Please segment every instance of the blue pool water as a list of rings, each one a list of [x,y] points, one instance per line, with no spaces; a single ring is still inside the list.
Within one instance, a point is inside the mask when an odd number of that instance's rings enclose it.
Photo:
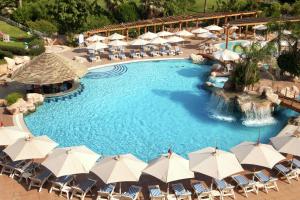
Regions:
[[[174,151],[184,156],[189,152],[208,146],[217,146],[223,149],[227,150],[241,142],[247,140],[256,141],[259,131],[259,127],[248,127],[243,125],[241,120],[229,122],[217,120],[211,116],[211,94],[200,86],[206,81],[210,66],[193,64],[186,60],[174,60],[172,61],[141,62],[122,65],[115,68],[111,67],[94,70],[87,77],[82,79],[84,90],[80,95],[64,101],[45,103],[38,108],[36,112],[25,117],[25,121],[32,132],[36,135],[46,134],[62,146],[85,145],[103,155],[111,155],[129,152],[147,161],[161,153],[165,153],[170,147]],[[271,125],[260,127],[262,141],[266,143],[271,136],[275,136],[287,121],[287,112],[279,112],[276,116],[277,123]]]
[[[247,40],[237,40],[233,41],[229,41],[228,44],[228,49],[233,51],[235,46],[237,45],[241,45],[248,42]],[[220,43],[219,46],[221,49],[225,49],[226,47],[226,43],[224,42],[225,43]],[[237,47],[236,52],[240,53],[239,49]]]

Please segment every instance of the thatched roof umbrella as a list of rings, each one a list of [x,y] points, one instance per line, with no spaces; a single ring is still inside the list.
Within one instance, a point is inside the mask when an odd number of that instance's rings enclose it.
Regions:
[[[32,60],[32,61],[16,70],[12,75],[12,79],[19,82],[26,84],[39,85],[45,85],[62,83],[66,81],[74,80],[81,77],[85,75],[87,71],[87,68],[78,64],[59,55],[54,53],[43,53]]]

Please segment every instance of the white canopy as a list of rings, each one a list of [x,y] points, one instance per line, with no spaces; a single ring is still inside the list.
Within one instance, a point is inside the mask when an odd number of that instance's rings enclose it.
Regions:
[[[171,36],[173,37],[169,37],[167,40],[168,43],[177,43],[182,42],[185,40],[183,38],[176,36]]]
[[[106,157],[102,159],[93,167],[91,171],[97,175],[103,182],[107,184],[112,183],[123,182],[134,181],[134,182],[138,181],[141,175],[142,171],[147,165],[146,163],[140,160],[134,156],[130,154],[124,154],[122,155],[121,155]]]
[[[91,42],[93,42],[102,41],[106,39],[106,37],[98,35],[94,35],[92,36],[87,38],[86,41]]]
[[[0,127],[0,146],[6,146],[10,145],[14,143],[19,139],[21,138],[25,138],[30,136],[30,133],[28,132],[23,131],[18,128],[14,126],[9,126],[7,127]]]
[[[73,146],[75,147],[58,148],[53,150],[53,151],[46,159],[46,160],[41,164],[47,168],[57,177],[76,174],[89,173],[90,170],[94,165],[99,158],[100,156],[96,153],[84,146]]]
[[[97,43],[94,43],[86,47],[88,49],[98,50],[103,49],[108,47],[108,45],[104,43],[100,42],[95,42]]]
[[[282,153],[285,153],[290,154],[296,156],[300,156],[300,140],[299,136],[291,135],[289,136],[282,136],[274,137],[270,139],[272,144],[276,150],[277,150]]]
[[[216,52],[213,53],[214,58],[215,58],[222,61],[234,61],[239,59],[240,57],[241,56],[237,53],[227,49],[223,49],[225,50],[220,50]]]
[[[204,28],[210,31],[221,31],[224,29],[222,27],[215,25],[210,25]]]
[[[30,159],[40,159],[46,157],[46,155],[50,153],[58,144],[52,140],[47,136],[38,136],[36,137],[31,137],[18,139],[17,141],[3,150],[13,161],[23,160]]]
[[[175,35],[182,37],[190,37],[194,36],[194,34],[186,30],[181,30],[183,31],[176,32]]]
[[[168,42],[166,39],[159,37],[157,37],[153,39],[150,41],[150,44],[156,45],[160,45],[164,44]]]
[[[149,41],[141,39],[137,38],[139,39],[136,39],[130,42],[130,45],[133,46],[141,46],[149,44]]]
[[[125,38],[126,37],[117,33],[115,33],[109,36],[108,37],[109,40],[121,40]]]
[[[255,30],[267,30],[267,26],[265,25],[257,25],[252,28]]]
[[[285,157],[283,156],[270,145],[266,144],[263,144],[255,142],[244,142],[240,144],[230,150],[234,153],[241,164],[255,165],[272,169],[277,163],[285,159]]]
[[[202,28],[200,28],[193,30],[192,33],[196,34],[200,34],[210,32],[206,29]]]
[[[162,37],[166,37],[174,35],[175,34],[167,31],[160,31],[162,32],[158,32],[157,35],[157,36]]]
[[[244,171],[234,154],[214,148],[210,147],[208,147],[201,150],[193,152],[189,154],[190,164],[190,168],[192,171],[207,175],[208,176],[221,180],[231,175]]]
[[[149,40],[151,40],[159,36],[155,33],[153,33],[149,31],[139,36],[140,39]]]
[[[109,46],[119,47],[122,46],[126,46],[129,44],[127,42],[119,40],[114,40],[108,43]]]
[[[206,32],[204,33],[198,34],[197,37],[203,38],[214,39],[218,37],[214,34],[210,32]]]
[[[143,172],[152,176],[166,183],[172,182],[173,181],[185,179],[192,178],[194,177],[194,173],[189,169],[189,161],[183,158],[175,153],[170,153],[168,154],[164,154],[157,158],[149,162],[148,166],[143,170]]]

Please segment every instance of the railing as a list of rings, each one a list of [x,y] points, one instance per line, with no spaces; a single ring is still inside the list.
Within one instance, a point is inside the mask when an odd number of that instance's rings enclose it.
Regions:
[[[8,18],[1,16],[0,15],[0,20],[5,22],[13,26],[15,26],[27,32],[30,32],[34,34],[35,35],[39,36],[41,38],[50,36],[48,34],[44,33],[41,32],[30,28],[23,25]]]

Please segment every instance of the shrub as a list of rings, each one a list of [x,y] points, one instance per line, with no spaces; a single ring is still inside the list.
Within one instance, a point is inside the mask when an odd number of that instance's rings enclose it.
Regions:
[[[277,62],[280,69],[285,72],[288,72],[293,75],[298,76],[300,75],[300,51],[296,52],[285,52],[280,55],[277,59]]]
[[[120,22],[128,22],[137,21],[139,18],[139,12],[137,7],[135,3],[136,2],[128,2],[130,3],[125,3],[121,5],[117,8],[115,13],[114,14],[116,19]]]
[[[4,51],[8,51],[15,55],[27,55],[28,51],[25,49],[24,48],[15,46],[11,46],[0,44],[0,50]]]
[[[33,40],[29,42],[28,47],[29,47],[28,54],[32,56],[36,56],[41,54],[41,53],[45,52],[45,50],[44,41],[42,39],[37,38],[33,39]]]
[[[103,27],[104,26],[109,25],[111,22],[109,18],[105,16],[101,15],[103,16],[101,16],[92,15],[87,18],[87,23],[85,23],[81,30],[83,32],[85,31],[94,29]]]
[[[8,94],[5,99],[6,99],[6,100],[9,106],[10,105],[11,105],[17,102],[18,99],[23,98],[23,94],[17,92],[13,92],[13,93]]]
[[[4,57],[7,57],[12,58],[13,56],[13,54],[11,52],[7,51],[0,50],[0,59],[4,59]]]
[[[57,33],[58,29],[54,24],[46,20],[39,20],[35,21],[31,21],[27,22],[27,24],[29,27],[29,28],[39,31],[43,33],[45,33],[49,35],[54,35],[52,34]]]

